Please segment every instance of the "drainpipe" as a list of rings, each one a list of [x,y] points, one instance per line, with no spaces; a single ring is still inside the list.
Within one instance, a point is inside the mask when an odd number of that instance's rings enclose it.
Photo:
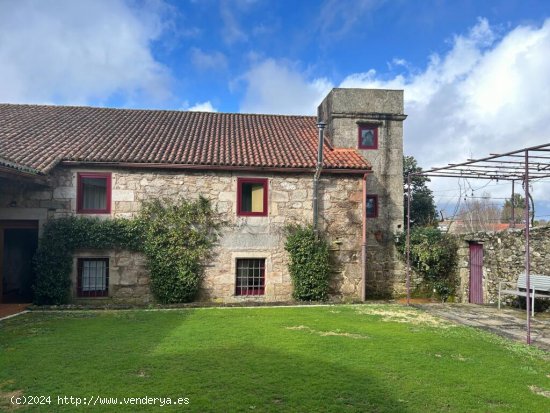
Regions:
[[[319,136],[318,146],[317,161],[315,173],[313,181],[313,228],[316,235],[319,233],[318,223],[319,219],[319,208],[318,191],[320,175],[322,170],[323,162],[324,133],[324,129],[326,125],[324,122],[320,122],[316,125],[318,126]]]
[[[366,273],[367,259],[366,255],[367,241],[366,209],[367,181],[367,174],[365,173],[363,177],[362,184],[362,197],[363,201],[362,206],[362,238],[361,251],[362,273],[362,286],[361,297],[362,301],[366,301]]]

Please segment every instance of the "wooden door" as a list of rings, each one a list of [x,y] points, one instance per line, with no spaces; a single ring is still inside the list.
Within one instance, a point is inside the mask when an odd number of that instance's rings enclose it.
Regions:
[[[469,297],[469,302],[476,304],[483,304],[483,245],[478,243],[470,243],[469,247],[470,267]]]

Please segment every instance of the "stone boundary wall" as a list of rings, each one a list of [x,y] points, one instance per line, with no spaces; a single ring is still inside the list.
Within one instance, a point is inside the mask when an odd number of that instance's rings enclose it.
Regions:
[[[457,298],[461,302],[469,302],[469,243],[474,242],[483,244],[483,292],[484,304],[496,303],[498,299],[498,281],[506,281],[515,282],[519,273],[524,272],[525,268],[525,230],[507,230],[499,232],[481,232],[462,236],[459,251],[459,274],[460,284]],[[550,275],[550,226],[531,228],[530,233],[530,241],[531,273],[536,273]],[[504,299],[514,299],[510,295]]]

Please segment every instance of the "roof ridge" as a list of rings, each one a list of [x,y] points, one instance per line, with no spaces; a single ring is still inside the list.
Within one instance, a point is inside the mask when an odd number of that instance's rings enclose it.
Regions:
[[[25,107],[50,108],[86,109],[92,109],[112,111],[122,111],[145,112],[157,112],[180,113],[196,113],[200,114],[223,115],[252,116],[280,117],[303,118],[316,118],[315,115],[278,114],[242,112],[218,112],[189,110],[169,109],[132,108],[124,108],[80,105],[66,105],[44,104],[22,103],[18,103],[0,102],[0,106]]]

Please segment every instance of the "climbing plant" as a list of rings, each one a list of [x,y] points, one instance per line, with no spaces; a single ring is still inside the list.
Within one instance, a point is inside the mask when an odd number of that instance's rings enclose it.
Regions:
[[[423,277],[425,285],[429,291],[435,291],[438,296],[444,301],[455,294],[457,284],[456,271],[458,259],[458,244],[455,237],[450,234],[443,233],[436,228],[430,227],[416,227],[411,230],[410,235],[410,258],[411,266],[417,273]],[[406,239],[404,235],[399,238],[398,247],[404,257],[406,253]]]
[[[34,286],[34,303],[39,304],[61,304],[69,301],[70,277],[73,263],[72,254],[76,249],[126,249],[144,253],[151,273],[151,289],[157,300],[163,303],[171,303],[191,301],[196,297],[202,276],[202,263],[207,257],[217,237],[221,223],[207,200],[203,198],[193,201],[181,199],[177,201],[157,200],[144,202],[138,217],[131,219],[116,218],[112,219],[103,219],[84,217],[68,217],[51,220],[46,223],[34,260],[36,279]]]
[[[207,259],[216,240],[222,223],[207,199],[202,197],[195,201],[182,200],[175,202],[168,200],[155,200],[144,203],[137,219],[143,231],[143,251],[147,257],[151,276],[151,289],[157,300],[163,303],[169,303],[188,302],[194,299],[199,289],[203,274],[203,261]]]
[[[121,219],[101,220],[97,218],[79,217],[66,217],[48,221],[44,227],[37,251],[34,257],[36,279],[33,287],[34,293],[34,303],[39,304],[59,304],[66,303],[69,297],[70,279],[73,263],[72,254],[75,249],[101,249],[124,248],[136,251],[140,250],[142,243],[141,233],[134,220]]]
[[[329,280],[331,269],[329,258],[329,249],[327,241],[322,237],[317,237],[311,226],[303,226],[293,225],[286,228],[287,237],[285,245],[285,249],[289,252],[289,270],[293,284],[293,297],[298,300],[305,301],[325,301],[328,297]]]

